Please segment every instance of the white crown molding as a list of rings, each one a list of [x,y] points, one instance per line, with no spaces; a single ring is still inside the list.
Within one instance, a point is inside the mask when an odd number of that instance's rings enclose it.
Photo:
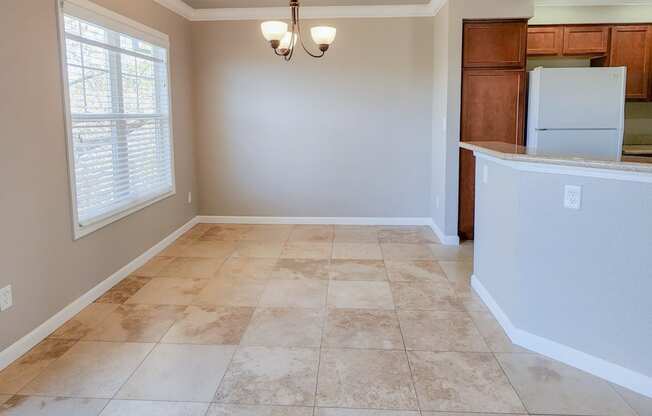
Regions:
[[[558,7],[581,6],[631,6],[652,5],[652,0],[536,0],[534,4],[538,7]]]
[[[192,20],[196,10],[181,0],[153,0],[157,3],[165,7],[183,17],[188,20]]]
[[[330,18],[382,18],[405,17],[426,17],[436,15],[447,0],[431,0],[428,4],[394,5],[348,6],[301,7],[301,17],[305,19]],[[194,9],[181,0],[153,0],[158,3],[191,21],[253,20],[274,19],[284,19],[289,18],[289,7],[235,8]]]

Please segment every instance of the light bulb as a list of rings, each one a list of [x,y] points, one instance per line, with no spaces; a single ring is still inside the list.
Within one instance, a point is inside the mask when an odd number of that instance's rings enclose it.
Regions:
[[[314,42],[318,45],[328,45],[332,44],[335,38],[336,34],[336,30],[334,27],[324,26],[319,26],[311,28],[311,35]]]
[[[266,21],[261,24],[261,30],[263,35],[266,40],[270,42],[275,41],[280,41],[287,32],[288,27],[287,23],[280,21]]]
[[[278,49],[282,52],[293,48],[296,44],[297,39],[297,35],[287,31],[281,40]],[[294,39],[294,41],[291,40]]]

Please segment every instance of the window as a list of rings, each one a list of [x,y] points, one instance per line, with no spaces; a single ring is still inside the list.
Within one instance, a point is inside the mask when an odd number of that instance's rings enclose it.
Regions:
[[[134,22],[130,27],[128,20],[98,7],[84,0],[68,0],[63,3],[62,28],[64,68],[67,90],[69,159],[74,207],[75,235],[78,238],[161,199],[174,194],[174,182],[169,95],[167,38],[150,29],[146,32]]]

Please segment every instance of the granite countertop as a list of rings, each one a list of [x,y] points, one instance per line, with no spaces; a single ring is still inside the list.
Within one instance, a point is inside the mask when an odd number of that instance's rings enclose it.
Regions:
[[[624,156],[622,161],[591,159],[570,156],[548,155],[535,152],[528,150],[525,146],[515,145],[501,142],[484,141],[480,142],[461,142],[459,147],[475,152],[481,153],[504,160],[519,162],[541,163],[576,167],[593,168],[629,172],[652,173],[652,157],[644,157]]]

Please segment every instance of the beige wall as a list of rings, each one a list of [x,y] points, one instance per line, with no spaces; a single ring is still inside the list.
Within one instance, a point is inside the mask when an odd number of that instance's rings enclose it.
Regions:
[[[57,31],[56,2],[52,0],[3,0],[0,4],[0,127],[0,208],[2,212],[0,246],[0,288],[11,283],[14,294],[14,307],[0,314],[0,351],[35,328],[71,302],[135,258],[195,215],[196,207],[186,203],[186,195],[193,187],[193,125],[192,121],[190,23],[149,0],[97,0],[99,4],[168,34],[171,41],[171,63],[177,195],[160,202],[77,241],[72,240],[71,213],[62,102],[62,88]]]
[[[534,17],[530,20],[530,24],[569,24],[592,23],[645,23],[652,22],[652,5],[626,5],[624,6],[541,6],[536,7]]]
[[[193,43],[195,50],[195,75],[197,88],[198,165],[200,192],[200,214],[212,215],[386,217],[427,217],[429,211],[432,80],[432,18],[396,18],[392,19],[369,19],[307,20],[304,29],[317,24],[331,24],[337,28],[337,39],[324,60],[312,60],[300,50],[291,63],[281,62],[262,38],[257,21],[193,23]]]
[[[447,1],[434,18],[433,39],[433,94],[431,152],[432,157],[431,166],[430,218],[441,227],[445,222],[445,211],[444,207],[446,188],[447,139],[446,141],[448,109],[447,103],[448,95],[448,63],[449,21],[450,6]]]

